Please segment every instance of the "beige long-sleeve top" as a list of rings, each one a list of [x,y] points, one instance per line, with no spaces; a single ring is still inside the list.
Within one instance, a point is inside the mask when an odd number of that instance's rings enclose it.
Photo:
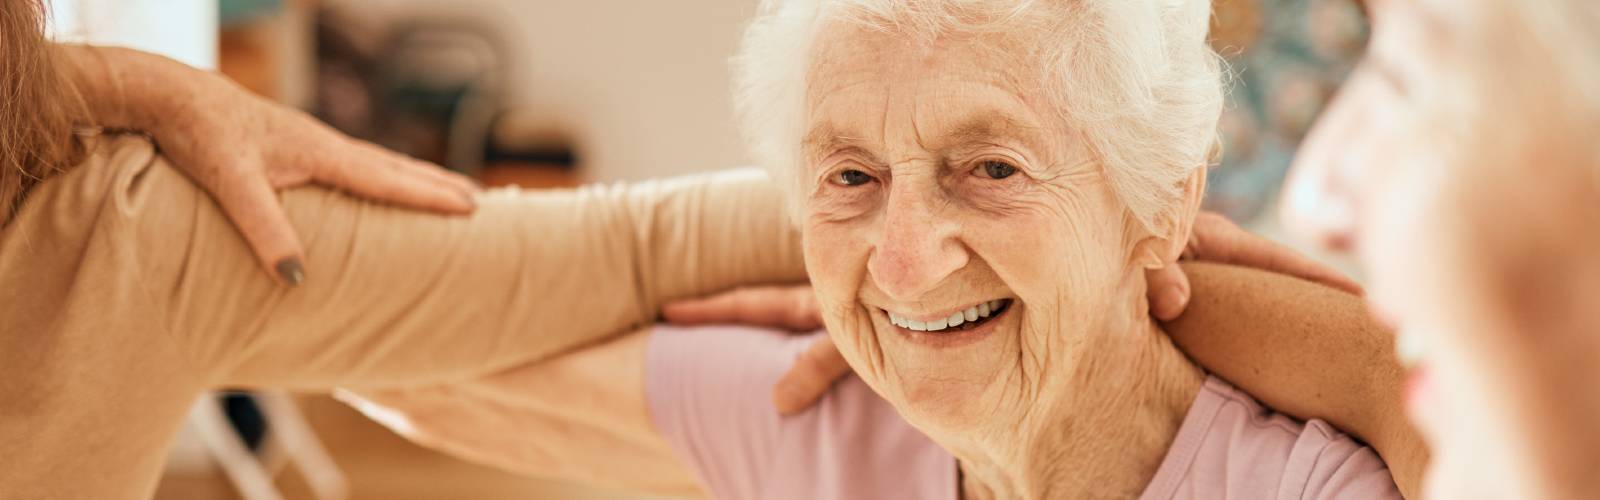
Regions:
[[[82,165],[41,185],[0,235],[0,499],[146,499],[158,478],[165,449],[195,396],[216,387],[273,387],[310,390],[445,382],[466,379],[558,353],[650,321],[663,301],[746,284],[804,280],[797,234],[786,224],[779,195],[758,171],[737,171],[661,182],[552,192],[496,192],[480,196],[478,212],[470,217],[435,216],[377,205],[318,188],[289,189],[280,198],[306,246],[308,279],[300,288],[282,287],[259,269],[241,238],[206,194],[167,164],[146,139],[106,135],[86,141],[93,153]]]

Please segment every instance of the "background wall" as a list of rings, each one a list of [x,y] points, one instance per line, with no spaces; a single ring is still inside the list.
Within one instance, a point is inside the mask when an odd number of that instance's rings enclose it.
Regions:
[[[743,23],[755,12],[755,0],[678,0],[667,2],[624,0],[596,0],[576,2],[535,2],[519,0],[328,0],[323,3],[344,18],[370,23],[377,29],[411,19],[446,20],[483,26],[501,38],[508,57],[507,81],[515,83],[507,90],[517,111],[501,129],[510,135],[560,134],[570,138],[582,163],[583,175],[590,180],[638,179],[741,165],[749,162],[733,125],[727,60],[735,49]]]
[[[51,5],[51,31],[59,40],[131,47],[163,54],[193,66],[210,69],[217,68],[218,5],[216,0],[52,0]]]

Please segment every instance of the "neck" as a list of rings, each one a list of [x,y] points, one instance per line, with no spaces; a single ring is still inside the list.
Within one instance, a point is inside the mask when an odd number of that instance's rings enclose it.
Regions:
[[[1202,382],[1204,373],[1184,356],[1152,321],[1137,321],[1129,336],[1110,336],[1100,345],[1084,345],[1085,350],[1096,354],[1067,379],[1069,386],[1051,389],[1072,391],[1076,396],[1014,428],[947,448],[958,457],[963,475],[963,497],[970,500],[996,498],[1133,498],[1143,491],[1161,464]]]

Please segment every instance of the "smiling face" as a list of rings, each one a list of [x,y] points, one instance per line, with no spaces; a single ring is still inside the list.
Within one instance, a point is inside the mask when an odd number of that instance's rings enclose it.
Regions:
[[[1133,256],[1141,230],[1114,193],[1082,137],[1068,128],[1037,89],[1041,77],[1019,41],[993,36],[940,40],[927,45],[837,22],[825,25],[815,45],[808,80],[806,133],[803,150],[805,256],[830,332],[856,372],[921,428],[931,432],[1015,428],[1086,390],[1074,379],[1094,357],[1117,349],[1115,336],[1129,331],[1143,314],[1143,273]]]
[[[1285,218],[1318,242],[1359,253],[1372,278],[1369,298],[1399,326],[1402,353],[1415,368],[1407,406],[1434,448],[1426,491],[1437,498],[1529,498],[1560,494],[1541,488],[1541,478],[1561,477],[1565,468],[1586,467],[1569,477],[1588,477],[1600,459],[1580,436],[1591,434],[1592,417],[1568,428],[1584,407],[1595,409],[1590,386],[1572,381],[1593,379],[1594,326],[1563,324],[1559,318],[1592,318],[1592,305],[1568,302],[1583,283],[1594,283],[1597,205],[1591,137],[1580,131],[1594,124],[1593,109],[1565,98],[1563,62],[1514,27],[1528,25],[1498,9],[1492,3],[1433,0],[1373,0],[1374,36],[1366,59],[1320,122],[1297,159],[1288,190]]]

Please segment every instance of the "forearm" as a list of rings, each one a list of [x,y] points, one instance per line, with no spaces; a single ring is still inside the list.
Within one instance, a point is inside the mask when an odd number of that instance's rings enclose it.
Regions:
[[[1175,342],[1199,364],[1278,410],[1301,418],[1321,418],[1370,443],[1384,457],[1403,493],[1416,497],[1427,455],[1420,438],[1405,419],[1401,394],[1404,373],[1392,350],[1391,333],[1373,320],[1359,297],[1295,278],[1249,269],[1213,264],[1194,263],[1183,266],[1193,286],[1193,299],[1183,316],[1165,326]]]

